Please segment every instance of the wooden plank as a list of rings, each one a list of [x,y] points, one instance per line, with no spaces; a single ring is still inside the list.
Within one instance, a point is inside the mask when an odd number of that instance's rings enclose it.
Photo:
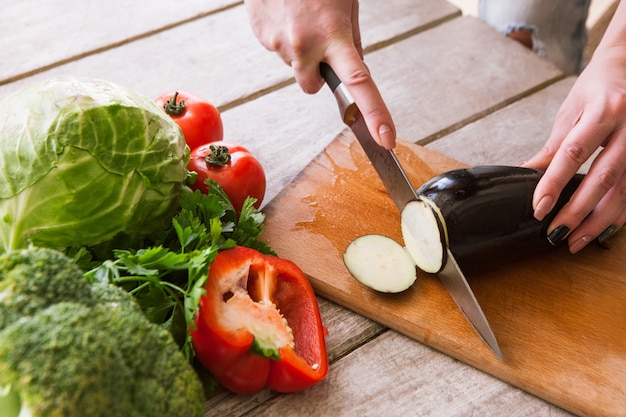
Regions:
[[[102,2],[59,0],[26,0],[17,2],[4,2],[0,16],[0,27],[4,29],[0,42],[0,50],[5,59],[0,60],[0,84],[4,84],[23,75],[110,47],[198,17],[239,2],[239,0],[186,0],[181,2],[141,0],[137,1],[118,0]]]
[[[447,1],[437,1],[391,0],[386,0],[384,4],[384,13],[381,13],[380,0],[359,0],[359,22],[362,38],[362,46],[366,51],[374,49],[389,43],[394,40],[414,34],[461,15],[461,11]]]
[[[318,297],[319,304],[323,322],[328,330],[328,334],[326,338],[326,342],[329,360],[331,364],[352,351],[357,347],[385,332],[387,328],[372,320],[356,314],[335,303],[322,298]]]
[[[569,77],[532,95],[465,126],[426,146],[428,148],[455,159],[471,165],[500,164],[517,165],[533,156],[543,146],[549,135],[557,112],[575,81],[577,77]]]
[[[266,90],[292,81],[292,71],[276,55],[265,50],[252,34],[244,6],[239,6],[201,18],[109,50],[43,72],[11,84],[0,87],[0,97],[35,81],[65,74],[102,78],[125,85],[152,98],[170,89],[190,90],[208,99],[218,106],[230,106]],[[443,0],[416,3],[412,0],[394,0],[386,3],[386,16],[382,20],[375,0],[365,0],[361,2],[362,37],[366,46],[394,39],[458,14],[458,10]],[[105,28],[99,28],[91,21],[99,21],[103,12],[100,7],[111,7],[107,2],[92,10],[87,9],[90,3],[84,3],[82,14],[76,19],[84,26],[72,27],[74,43],[79,43],[79,39],[91,39],[91,32],[100,31],[102,36],[109,36]],[[0,44],[0,66],[9,63],[4,72],[22,71],[18,60],[42,59],[30,49],[13,57],[9,54],[15,47],[3,49]],[[147,22],[156,22],[168,18],[167,22],[174,20],[176,15],[171,16],[167,7],[178,7],[179,3],[163,2],[152,3],[141,2],[132,10],[146,8],[153,10]],[[16,31],[10,45],[35,44],[24,31]],[[39,49],[57,54],[67,49],[63,57],[74,55],[73,44]],[[47,31],[32,33],[32,38],[43,44],[49,43]],[[132,22],[143,20],[135,16],[120,18],[121,31]],[[101,19],[107,25],[116,19]],[[14,14],[25,11],[15,6]],[[200,0],[194,0],[200,4],[208,3]],[[81,51],[89,46],[80,46]],[[54,60],[48,57],[45,62]]]
[[[399,137],[421,144],[426,144],[456,129],[555,81],[561,77],[561,72],[551,63],[538,57],[530,51],[500,34],[479,20],[468,16],[449,21],[409,39],[392,44],[382,53],[371,54],[366,60],[394,117]]]
[[[293,395],[279,396],[261,404],[245,415],[252,416],[442,416],[448,417],[481,416],[501,416],[516,417],[539,416],[566,417],[570,414],[511,386],[474,369],[395,332],[387,332],[332,366],[328,379],[306,391]],[[210,408],[204,417],[220,415]]]
[[[455,159],[471,165],[485,165],[494,164],[517,165],[529,159],[541,149],[550,134],[555,117],[563,101],[571,89],[577,78],[572,76],[550,85],[534,94],[486,116],[425,146],[428,148]],[[579,172],[583,173],[587,172],[594,157],[592,157],[580,168]]]
[[[401,294],[391,295],[373,292],[350,277],[341,260],[341,254],[352,240],[361,235],[373,233],[385,234],[401,242],[399,215],[382,184],[350,133],[341,136],[313,161],[298,178],[268,205],[265,237],[278,254],[295,262],[310,276],[312,283],[319,294],[447,354],[577,414],[616,416],[625,415],[626,347],[626,276],[623,270],[622,254],[626,248],[626,234],[620,234],[613,239],[614,248],[608,251],[592,245],[575,256],[569,255],[564,247],[550,253],[468,275],[468,279],[500,344],[505,360],[501,363],[488,349],[435,277],[422,274],[412,288]],[[421,147],[406,143],[400,145],[397,152],[414,184],[420,184],[437,173],[459,166],[458,162]]]

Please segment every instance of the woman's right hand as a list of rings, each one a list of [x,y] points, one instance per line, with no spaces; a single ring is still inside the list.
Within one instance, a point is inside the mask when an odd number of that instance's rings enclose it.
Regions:
[[[359,24],[359,5],[357,0],[245,0],[252,29],[256,37],[265,48],[278,54],[284,62],[292,67],[296,81],[304,92],[311,94],[318,92],[324,83],[319,71],[320,62],[325,62],[330,65],[351,94],[364,117],[372,137],[382,146],[389,149],[395,146],[396,133],[394,124],[389,111],[363,60],[363,54]]]

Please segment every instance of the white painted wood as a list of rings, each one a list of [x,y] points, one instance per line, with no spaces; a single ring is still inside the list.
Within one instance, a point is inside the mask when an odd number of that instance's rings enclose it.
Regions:
[[[549,136],[556,113],[572,86],[576,78],[569,77],[499,110],[463,127],[428,145],[426,147],[471,165],[483,165],[494,164],[517,165],[528,159],[539,151]]]
[[[6,42],[6,48],[0,43],[0,49],[6,58],[0,62],[0,98],[31,83],[59,75],[76,75],[102,78],[125,85],[150,97],[155,97],[165,91],[176,89],[193,91],[219,106],[236,104],[277,85],[292,82],[292,72],[276,55],[269,53],[258,43],[249,26],[245,9],[242,5],[181,24],[167,7],[152,7],[152,13],[144,17],[145,21],[154,23],[150,27],[160,27],[170,24],[173,28],[115,47],[117,33],[138,33],[132,31],[127,17],[118,22],[121,28],[115,29],[119,9],[107,4],[114,14],[103,20],[100,16],[108,14],[105,9],[85,10],[75,18],[82,22],[82,26],[74,27],[71,38],[63,29],[64,41],[58,41],[48,36],[65,23],[64,16],[50,12],[50,28],[34,25],[34,33],[17,31],[21,35],[10,42],[0,36],[0,42]],[[417,31],[439,20],[450,18],[458,14],[456,9],[444,1],[415,2],[411,0],[396,0],[387,3],[386,18],[380,19],[376,0],[363,0],[361,7],[363,41],[365,47]],[[2,86],[3,72],[20,73],[54,62],[58,59],[47,54],[61,55],[66,58],[89,49],[87,45],[74,46],[67,38],[86,43],[96,35],[91,33],[99,27],[92,21],[98,21],[102,32],[110,25],[110,34],[102,33],[97,38],[99,47],[107,49],[101,53],[75,60],[10,84]],[[42,52],[33,54],[32,48],[23,48],[15,51],[15,45],[33,44],[32,38],[51,47],[35,46]],[[8,10],[9,15],[19,15],[25,12],[22,7],[14,6]],[[100,45],[103,35],[110,36],[107,46]],[[17,25],[32,24],[23,18],[17,20]],[[61,2],[68,10],[74,3],[65,1]],[[180,4],[175,2],[164,2],[158,4]],[[138,4],[133,10],[142,10]],[[34,59],[42,63],[29,63]],[[149,8],[142,2],[143,8]]]
[[[280,396],[261,404],[250,412],[246,416],[403,416],[458,417],[473,416],[496,416],[519,417],[541,416],[566,417],[570,414],[521,391],[394,332],[389,331],[332,365],[328,379],[306,391],[297,394]],[[211,409],[204,416],[218,416]]]
[[[20,76],[63,61],[76,59],[81,56],[125,42],[188,20],[202,16],[238,2],[238,0],[208,0],[161,1],[145,0],[81,1],[59,0],[27,0],[15,2],[9,2],[5,0],[1,6],[0,25],[2,32],[0,39],[0,50],[4,59],[0,63],[0,85]]]

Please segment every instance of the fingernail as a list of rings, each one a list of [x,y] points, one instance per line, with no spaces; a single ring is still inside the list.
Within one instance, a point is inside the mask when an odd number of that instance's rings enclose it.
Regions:
[[[571,245],[569,249],[572,254],[576,253],[582,249],[592,240],[591,236],[587,235],[583,236],[577,240]]]
[[[550,243],[555,246],[562,241],[566,237],[569,232],[569,227],[565,226],[566,225],[562,225],[555,228],[552,232],[551,231],[547,237],[547,238]]]
[[[395,137],[391,128],[387,125],[384,124],[380,126],[378,133],[379,133],[379,139],[382,146],[387,149],[393,149],[395,142]]]
[[[618,227],[614,224],[612,224],[604,230],[598,237],[597,239],[599,243],[604,244],[606,240],[612,236],[616,231]]]
[[[554,200],[552,196],[547,195],[542,197],[535,209],[534,214],[535,218],[540,221],[544,219],[545,217],[552,209]]]

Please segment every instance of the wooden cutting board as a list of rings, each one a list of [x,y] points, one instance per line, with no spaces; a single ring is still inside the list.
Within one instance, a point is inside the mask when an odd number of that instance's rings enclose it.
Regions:
[[[418,279],[412,288],[401,294],[381,294],[366,288],[350,276],[343,263],[342,255],[347,245],[358,236],[374,233],[384,234],[402,243],[399,213],[352,134],[348,130],[336,139],[301,172],[264,210],[267,216],[264,238],[280,256],[292,260],[304,270],[318,294],[337,303],[574,413],[584,415],[626,415],[626,274],[625,270],[626,232],[611,238],[612,249],[604,249],[592,244],[577,255],[570,255],[564,247],[549,253],[525,259],[467,277],[500,345],[505,361],[501,363],[483,343],[436,277],[419,272]],[[395,151],[416,187],[440,172],[464,166],[461,163],[419,146],[401,141]]]

